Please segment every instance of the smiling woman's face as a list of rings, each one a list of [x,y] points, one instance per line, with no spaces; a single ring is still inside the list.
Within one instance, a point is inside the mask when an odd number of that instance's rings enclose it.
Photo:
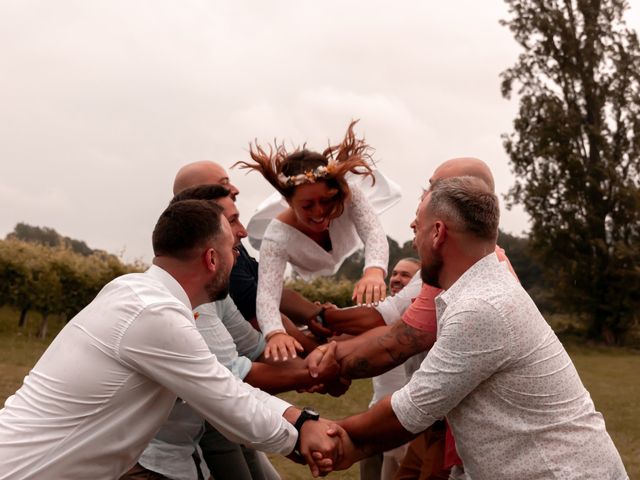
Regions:
[[[304,184],[297,187],[288,202],[295,216],[297,222],[300,228],[309,232],[318,233],[328,229],[332,217],[330,216],[333,211],[337,201],[338,190],[334,188],[330,188],[324,180],[316,183]]]

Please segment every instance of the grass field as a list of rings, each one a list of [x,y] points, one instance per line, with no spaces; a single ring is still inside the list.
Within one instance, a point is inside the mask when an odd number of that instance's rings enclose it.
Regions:
[[[640,480],[640,351],[581,345],[573,340],[565,340],[565,344],[598,410],[603,413],[608,430],[621,454],[630,478]],[[0,404],[19,387],[24,377],[37,360],[62,324],[61,319],[51,318],[48,336],[43,341],[34,337],[39,319],[36,314],[31,316],[24,331],[18,331],[16,311],[0,307]],[[361,411],[366,408],[371,397],[371,383],[367,380],[354,382],[347,395],[337,399],[328,396],[292,393],[281,395],[298,406],[312,406],[326,417],[336,419]],[[286,459],[277,456],[271,458],[285,480],[310,478],[307,468],[293,463]],[[359,478],[357,465],[347,471],[334,473],[329,478],[354,479]]]

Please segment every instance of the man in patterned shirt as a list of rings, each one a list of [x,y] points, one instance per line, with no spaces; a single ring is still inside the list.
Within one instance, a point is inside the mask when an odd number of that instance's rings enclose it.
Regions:
[[[436,299],[437,340],[419,369],[407,385],[366,412],[341,421],[354,442],[342,467],[376,451],[392,447],[411,438],[445,415],[453,430],[468,479],[522,479],[571,478],[624,480],[628,478],[619,455],[606,430],[602,415],[597,412],[567,353],[526,292],[495,255],[499,211],[497,198],[483,181],[470,177],[455,177],[438,181],[423,197],[414,222],[415,242],[422,261],[421,275],[424,282],[444,290]]]

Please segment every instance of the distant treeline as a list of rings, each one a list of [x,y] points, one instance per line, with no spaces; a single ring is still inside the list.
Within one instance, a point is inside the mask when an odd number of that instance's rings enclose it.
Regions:
[[[103,286],[117,276],[146,268],[143,264],[126,264],[118,257],[103,251],[90,248],[85,242],[60,235],[54,229],[31,226],[20,222],[5,240],[0,240],[0,305],[11,305],[20,311],[19,325],[24,326],[29,311],[36,311],[42,314],[41,336],[45,336],[48,316],[54,314],[70,319],[93,299]],[[546,282],[541,264],[531,252],[529,238],[519,237],[500,232],[499,245],[504,248],[521,282],[544,313],[565,312],[567,307],[554,300],[552,285]],[[351,305],[351,297],[354,282],[361,278],[364,261],[364,252],[360,249],[347,259],[333,278],[322,278],[310,283],[294,279],[289,285],[311,300],[330,302],[342,307]],[[411,241],[400,244],[387,236],[390,248],[389,272],[400,258],[417,256]]]
[[[85,242],[62,236],[52,229],[29,226],[21,223],[15,229],[5,240],[0,240],[0,305],[8,305],[17,308],[20,312],[19,325],[24,327],[29,310],[38,311],[43,315],[39,331],[41,338],[46,335],[47,323],[49,315],[60,315],[70,319],[93,299],[103,286],[117,276],[143,269],[142,264],[126,264],[116,256],[100,250],[94,250],[88,247]]]
[[[517,237],[500,231],[498,243],[505,251],[517,274],[522,284],[543,311],[552,312],[561,310],[560,306],[555,304],[549,291],[550,287],[545,284],[543,271],[539,262],[533,255],[531,251],[528,237]],[[356,281],[361,278],[364,264],[364,250],[358,250],[346,260],[335,275],[335,280],[345,280]],[[390,272],[394,265],[401,259],[407,257],[418,257],[417,253],[413,247],[412,241],[407,241],[401,245],[392,238],[387,237],[389,244],[389,262],[388,271]]]

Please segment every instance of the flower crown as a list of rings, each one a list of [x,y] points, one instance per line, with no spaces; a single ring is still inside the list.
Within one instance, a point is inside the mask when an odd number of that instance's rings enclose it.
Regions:
[[[277,177],[280,184],[284,187],[298,186],[307,183],[315,183],[320,179],[331,177],[336,172],[337,162],[331,158],[326,166],[321,165],[312,170],[308,170],[303,173],[291,176],[287,176],[280,172]]]

